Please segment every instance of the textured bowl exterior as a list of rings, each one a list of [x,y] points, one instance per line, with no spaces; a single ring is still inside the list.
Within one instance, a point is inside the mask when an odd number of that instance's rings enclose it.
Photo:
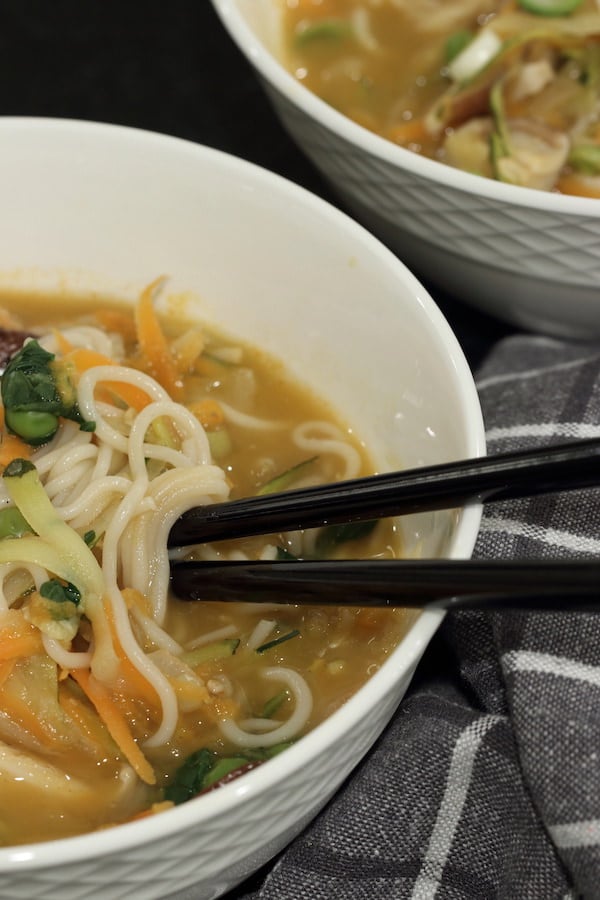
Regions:
[[[474,382],[457,340],[428,293],[392,253],[349,217],[300,188],[250,164],[205,147],[160,135],[89,122],[0,118],[0,285],[40,289],[49,297],[58,290],[133,298],[160,272],[170,273],[172,289],[189,295],[194,314],[285,359],[289,370],[315,390],[323,391],[346,421],[360,423],[360,432],[381,467],[412,466],[485,453],[484,428]],[[0,900],[148,900],[181,897],[203,900],[220,896],[271,858],[296,835],[332,795],[379,735],[403,696],[418,661],[443,617],[430,611],[419,616],[399,646],[363,688],[328,719],[284,753],[231,784],[160,815],[72,839],[0,849]],[[415,540],[422,555],[470,556],[476,537],[482,510],[470,506],[458,516],[450,511],[403,518],[405,538]],[[355,365],[358,346],[362,365]]]
[[[488,313],[523,327],[551,334],[587,339],[600,337],[600,201],[556,195],[493,182],[419,157],[378,138],[348,120],[310,94],[284,70],[262,40],[257,9],[271,7],[273,0],[258,0],[252,9],[245,0],[212,0],[226,27],[255,68],[282,124],[331,185],[348,210],[382,240],[419,276]]]

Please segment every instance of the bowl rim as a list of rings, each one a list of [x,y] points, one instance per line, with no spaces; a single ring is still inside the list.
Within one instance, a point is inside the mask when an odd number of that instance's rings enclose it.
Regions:
[[[425,180],[438,183],[443,187],[485,198],[490,201],[548,212],[596,218],[600,208],[597,198],[579,197],[510,184],[457,169],[438,161],[427,158],[403,148],[357,124],[319,98],[293,77],[259,39],[239,11],[238,0],[210,0],[220,20],[239,49],[262,77],[276,90],[317,123],[365,153]]]
[[[363,687],[340,708],[281,755],[222,788],[157,815],[76,836],[43,842],[0,848],[0,873],[56,867],[120,853],[152,841],[158,841],[206,822],[216,814],[227,812],[289,777],[290,772],[302,768],[306,756],[318,755],[334,744],[339,736],[339,723],[344,722],[344,732],[359,724],[369,696],[383,697],[396,688],[398,658],[403,655],[402,672],[411,672],[445,615],[443,611],[424,611],[388,659]],[[486,449],[484,424],[476,386],[463,351],[454,332],[432,297],[404,263],[365,228],[337,207],[290,180],[240,157],[188,140],[139,128],[75,119],[0,116],[0,137],[16,133],[38,143],[40,161],[43,157],[44,136],[53,133],[65,135],[65,141],[86,134],[117,143],[135,141],[144,145],[149,142],[176,158],[178,153],[196,156],[200,165],[214,164],[238,172],[254,184],[269,185],[280,194],[286,194],[291,202],[309,207],[311,213],[333,225],[355,234],[370,255],[397,275],[399,285],[413,296],[430,325],[432,332],[444,347],[449,364],[457,376],[460,403],[465,413],[466,438],[473,456],[485,455]],[[450,556],[469,558],[476,541],[482,510],[481,505],[472,505],[462,511]]]

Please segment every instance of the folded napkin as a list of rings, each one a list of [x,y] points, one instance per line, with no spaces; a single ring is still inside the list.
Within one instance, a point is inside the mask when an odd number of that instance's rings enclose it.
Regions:
[[[245,900],[354,900],[493,898],[545,900],[552,898],[600,898],[600,615],[572,613],[541,614],[457,612],[447,615],[394,718],[371,752],[315,821],[262,873],[229,896]],[[600,434],[600,347],[565,343],[541,337],[515,336],[499,342],[476,375],[486,425],[489,452],[500,452]],[[590,556],[600,551],[600,492],[587,490],[493,504],[487,506],[474,555],[479,558],[557,558]]]

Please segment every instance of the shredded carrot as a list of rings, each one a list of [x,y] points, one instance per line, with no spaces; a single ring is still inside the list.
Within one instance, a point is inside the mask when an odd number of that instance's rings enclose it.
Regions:
[[[120,663],[120,673],[124,683],[127,687],[127,694],[134,699],[139,698],[150,706],[158,707],[159,699],[155,690],[148,681],[133,664],[119,641],[110,604],[106,603],[105,607],[106,615],[114,649]]]
[[[104,391],[115,396],[111,399],[117,398],[124,404],[138,411],[142,410],[151,402],[151,398],[142,390],[134,385],[123,382],[116,382],[109,381],[101,383]],[[68,353],[64,358],[64,362],[73,366],[78,374],[82,374],[89,369],[98,366],[116,365],[115,361],[96,351],[83,348],[78,348]],[[111,397],[107,398],[110,402]]]
[[[140,350],[145,359],[149,372],[165,389],[175,400],[181,396],[182,386],[181,379],[156,313],[153,301],[153,295],[157,282],[153,282],[143,290],[135,309],[135,319]]]
[[[24,633],[15,633],[13,629],[4,629],[0,631],[0,662],[35,655],[44,652],[41,635],[38,630],[31,627],[31,630]]]
[[[0,687],[3,685],[12,672],[16,661],[13,657],[13,659],[7,659],[0,662]]]
[[[119,748],[142,781],[151,785],[156,783],[156,779],[153,769],[130,732],[127,722],[112,699],[107,689],[86,670],[78,669],[72,671],[72,676],[82,689],[95,708]]]
[[[600,188],[590,184],[580,177],[574,174],[564,174],[559,180],[556,186],[561,193],[570,195],[600,199]]]
[[[100,325],[107,331],[119,333],[126,341],[130,342],[134,341],[136,336],[135,325],[132,315],[128,312],[112,309],[102,309],[95,312],[95,316]]]
[[[56,341],[58,349],[61,355],[66,354],[73,350],[73,346],[71,342],[69,342],[62,332],[54,328],[53,334]]]
[[[215,400],[211,398],[206,398],[190,406],[190,410],[197,419],[199,420],[203,427],[210,431],[218,428],[223,424],[225,419],[223,410],[220,404]]]
[[[421,143],[429,137],[429,134],[424,119],[420,118],[416,118],[391,126],[386,135],[388,139],[403,146],[413,143]]]

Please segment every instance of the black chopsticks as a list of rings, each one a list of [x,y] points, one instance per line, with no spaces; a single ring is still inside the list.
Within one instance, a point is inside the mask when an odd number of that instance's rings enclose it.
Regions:
[[[183,514],[174,524],[170,532],[169,547],[184,546],[222,539],[297,530],[329,524],[349,523],[390,516],[458,507],[466,505],[600,485],[600,437],[535,449],[465,460],[427,467],[389,473],[309,488],[264,495],[194,508]]]
[[[406,607],[454,609],[600,611],[600,563],[593,561],[428,560],[319,560],[171,562],[171,589],[181,599],[372,607]],[[552,492],[600,486],[600,437],[524,451],[466,460],[206,506],[187,511],[172,527],[169,545],[181,547],[229,538],[296,530],[328,524],[351,523],[395,515],[443,509]]]
[[[171,564],[171,583],[174,593],[182,599],[234,602],[238,601],[288,604],[375,607],[403,607],[501,610],[505,609],[579,611],[600,610],[600,563],[593,561],[492,561],[434,559],[430,560],[327,560],[227,562],[177,562]]]

